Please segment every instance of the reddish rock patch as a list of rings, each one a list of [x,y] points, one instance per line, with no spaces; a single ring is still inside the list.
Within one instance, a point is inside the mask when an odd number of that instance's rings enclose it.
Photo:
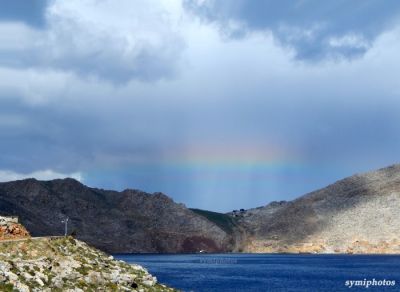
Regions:
[[[30,236],[29,232],[21,225],[17,223],[6,223],[8,224],[0,225],[0,241],[3,240],[8,240],[25,238]]]
[[[221,250],[215,242],[215,241],[209,238],[204,237],[200,236],[194,236],[186,238],[182,244],[182,251],[186,253],[190,253],[203,251],[208,252],[220,252]]]

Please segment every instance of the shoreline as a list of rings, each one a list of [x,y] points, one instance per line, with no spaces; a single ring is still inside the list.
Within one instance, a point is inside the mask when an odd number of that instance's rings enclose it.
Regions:
[[[270,256],[277,255],[313,255],[313,256],[317,255],[321,255],[337,256],[335,255],[358,256],[400,256],[400,253],[396,254],[392,253],[260,253],[238,252],[223,252],[221,253],[110,253],[111,255],[116,256],[127,256],[131,255],[136,256],[134,255],[141,256],[155,256],[159,255],[162,256],[193,255],[272,255]]]

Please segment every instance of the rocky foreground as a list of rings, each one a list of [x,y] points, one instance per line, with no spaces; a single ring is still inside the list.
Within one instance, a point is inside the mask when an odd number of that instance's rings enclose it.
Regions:
[[[65,291],[77,292],[84,291],[177,291],[157,283],[157,279],[148,273],[143,267],[136,265],[130,265],[124,262],[116,260],[104,253],[87,245],[83,242],[70,237],[62,237],[60,238],[36,238],[8,241],[0,241],[0,291],[19,291],[23,292],[34,291],[46,291],[50,292]]]

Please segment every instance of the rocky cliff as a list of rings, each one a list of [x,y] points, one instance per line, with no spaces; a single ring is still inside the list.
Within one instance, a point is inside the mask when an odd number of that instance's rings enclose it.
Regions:
[[[135,190],[126,190],[122,192],[110,191],[88,187],[73,179],[68,179],[48,181],[38,181],[34,179],[29,179],[0,184],[0,214],[9,215],[18,215],[22,224],[26,226],[33,236],[64,235],[64,224],[60,222],[68,215],[69,219],[69,231],[74,233],[77,238],[108,252],[130,253],[135,252],[196,252],[201,250],[212,251],[227,251],[232,248],[233,240],[229,234],[208,219],[189,210],[184,205],[178,204],[162,193],[149,194]]]
[[[0,291],[42,292],[73,291],[79,292],[88,291],[155,291],[162,292],[177,291],[157,283],[157,279],[151,275],[143,267],[136,265],[132,265],[116,260],[100,251],[93,248],[82,242],[69,237],[59,238],[36,238],[5,241],[0,241]]]
[[[355,175],[337,182],[324,188],[305,195],[291,202],[275,202],[263,207],[244,211],[237,215],[237,219],[240,225],[245,228],[246,236],[242,244],[243,251],[254,252],[297,252],[330,253],[400,253],[400,165],[394,165],[386,168],[363,174]]]

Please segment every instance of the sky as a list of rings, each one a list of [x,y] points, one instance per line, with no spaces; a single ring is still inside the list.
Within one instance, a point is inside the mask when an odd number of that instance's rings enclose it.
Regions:
[[[398,1],[359,0],[349,1],[285,0],[279,1],[223,0],[3,0],[0,11],[0,182],[33,177],[43,180],[72,177],[91,187],[120,190],[139,189],[152,193],[160,191],[189,207],[225,212],[235,209],[263,206],[272,201],[290,200],[352,174],[371,170],[400,162],[400,30],[400,5]]]

